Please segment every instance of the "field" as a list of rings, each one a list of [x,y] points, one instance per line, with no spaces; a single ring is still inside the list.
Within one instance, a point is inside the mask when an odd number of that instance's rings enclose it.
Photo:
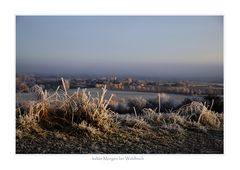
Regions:
[[[138,100],[132,102],[131,113],[120,114],[111,106],[114,106],[114,96],[108,94],[106,87],[103,87],[100,93],[95,96],[85,90],[78,89],[73,93],[69,94],[62,78],[63,95],[59,95],[60,92],[59,87],[52,95],[36,86],[35,92],[39,100],[30,102],[23,103],[16,108],[16,153],[59,153],[96,154],[103,153],[116,154],[120,153],[125,154],[129,153],[140,154],[183,153],[223,153],[223,113],[218,113],[212,110],[214,103],[209,104],[197,101],[192,101],[174,110],[170,110],[163,112],[161,108],[162,102],[159,96],[159,107],[155,109],[147,107],[140,107],[142,102]]]

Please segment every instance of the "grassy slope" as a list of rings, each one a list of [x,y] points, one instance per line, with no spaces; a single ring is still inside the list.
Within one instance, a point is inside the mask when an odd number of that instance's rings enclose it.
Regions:
[[[138,154],[159,153],[223,153],[223,114],[214,113],[202,104],[195,102],[176,111],[168,114],[158,113],[150,109],[143,109],[141,116],[123,115],[117,115],[107,108],[110,100],[104,100],[106,89],[103,88],[101,95],[97,98],[93,98],[84,91],[79,91],[70,96],[66,95],[64,99],[57,99],[57,92],[54,97],[40,91],[42,99],[29,105],[23,107],[20,115],[17,113],[16,146],[16,153],[97,153],[108,153],[112,154],[119,153],[125,154],[130,153]],[[18,112],[22,109],[17,109]]]

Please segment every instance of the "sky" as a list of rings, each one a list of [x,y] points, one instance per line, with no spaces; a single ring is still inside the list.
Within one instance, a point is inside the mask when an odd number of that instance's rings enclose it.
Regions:
[[[17,73],[72,75],[118,75],[151,77],[162,78],[210,78],[223,79],[223,16],[16,16],[16,69]]]

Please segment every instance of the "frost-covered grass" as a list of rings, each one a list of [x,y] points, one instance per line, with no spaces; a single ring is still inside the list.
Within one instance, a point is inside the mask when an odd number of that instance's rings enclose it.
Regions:
[[[73,136],[78,139],[79,138],[84,141],[84,138],[99,139],[107,143],[114,138],[117,143],[119,139],[129,143],[138,141],[142,138],[147,141],[152,142],[152,137],[157,139],[165,138],[164,135],[168,135],[165,137],[170,140],[172,134],[183,136],[187,134],[194,129],[198,132],[204,133],[213,130],[223,131],[223,113],[216,113],[212,111],[210,106],[200,102],[195,102],[185,105],[178,109],[163,113],[157,109],[146,108],[146,101],[142,98],[133,99],[128,107],[134,110],[132,113],[124,114],[119,114],[111,110],[109,104],[114,105],[113,97],[112,95],[106,99],[105,96],[107,91],[106,86],[102,88],[100,93],[96,97],[92,97],[91,94],[84,89],[79,89],[71,95],[68,95],[68,93],[62,80],[64,89],[63,94],[65,95],[59,95],[59,87],[54,94],[49,95],[47,91],[43,91],[40,87],[36,86],[35,90],[39,100],[30,103],[24,104],[17,108],[16,125],[16,136],[19,142],[30,137],[37,140],[37,136],[41,138],[48,138],[49,135],[55,137],[64,136],[64,140],[68,140],[68,136]],[[147,138],[149,134],[151,137]]]

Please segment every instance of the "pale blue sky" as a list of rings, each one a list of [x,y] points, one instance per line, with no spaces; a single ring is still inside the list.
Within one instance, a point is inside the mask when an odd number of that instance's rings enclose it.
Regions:
[[[158,77],[213,77],[222,78],[223,74],[223,16],[217,16],[140,16],[136,17],[122,16],[54,16],[16,16],[16,45],[17,73],[72,74],[103,74],[132,75]]]

